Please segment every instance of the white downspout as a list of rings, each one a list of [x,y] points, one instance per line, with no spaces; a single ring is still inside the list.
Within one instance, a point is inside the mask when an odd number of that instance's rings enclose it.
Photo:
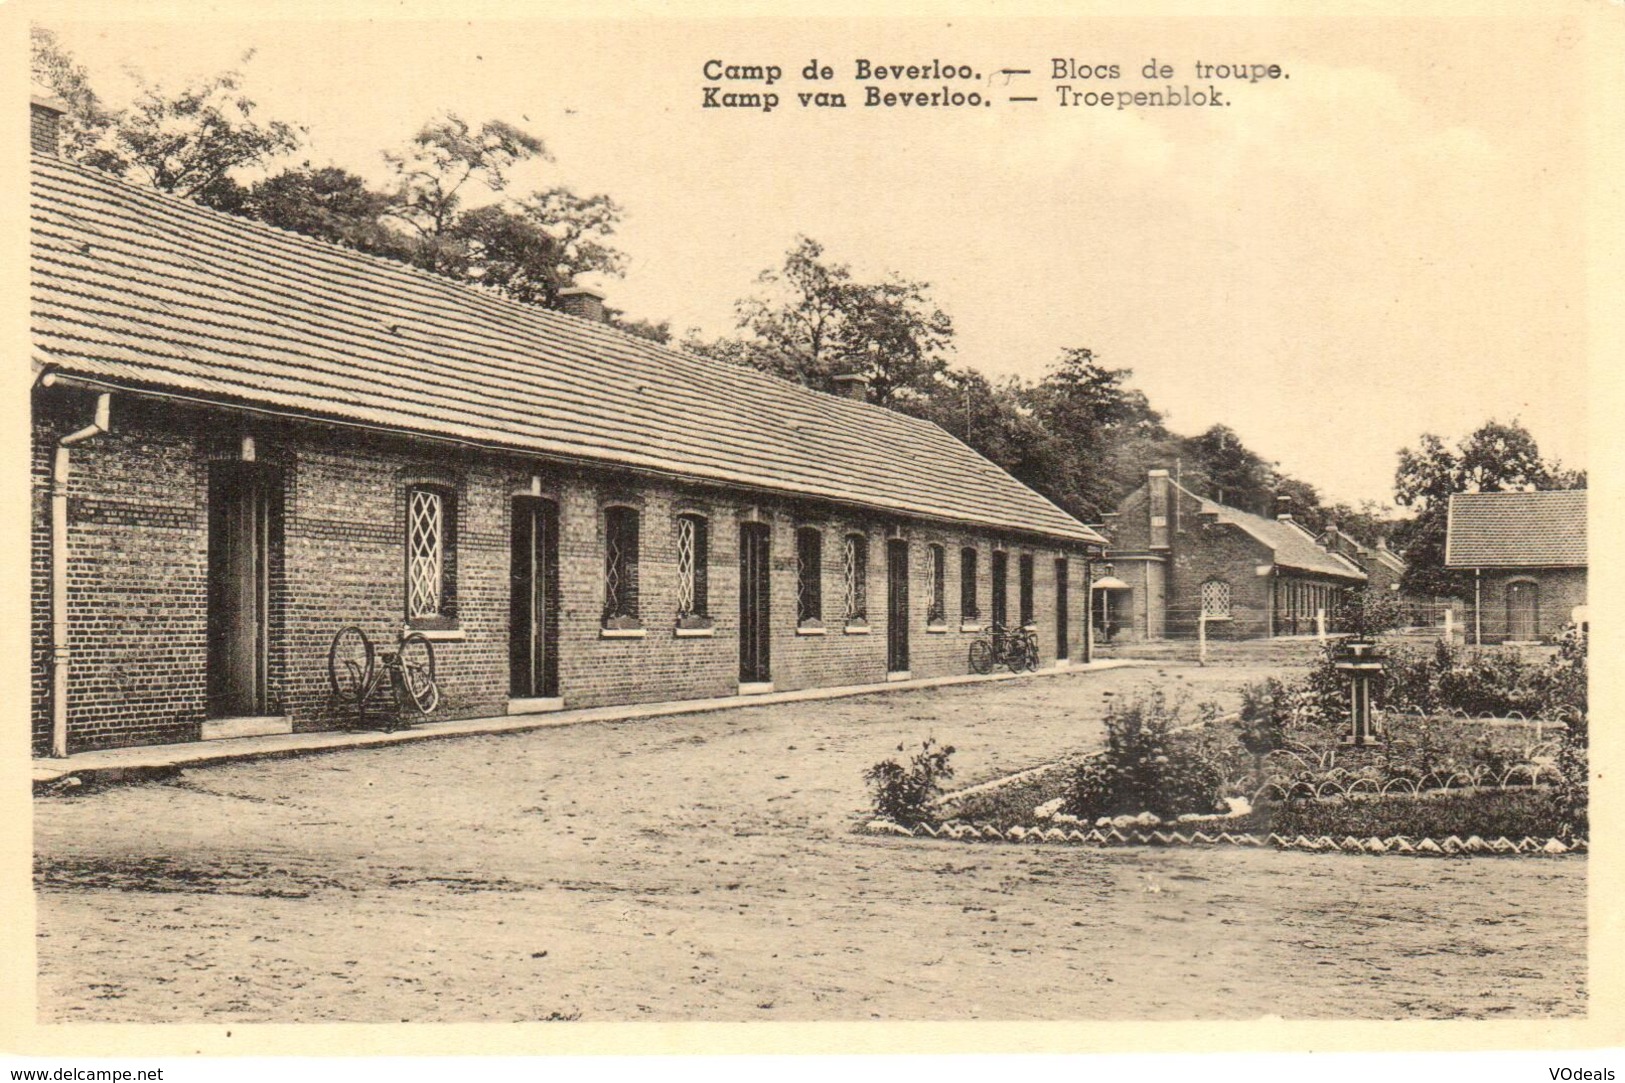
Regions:
[[[94,419],[90,425],[59,439],[55,450],[51,489],[52,568],[51,572],[52,682],[52,730],[51,751],[52,757],[63,758],[67,757],[68,729],[68,685],[70,658],[68,627],[67,553],[68,541],[68,492],[71,469],[71,446],[109,431],[111,394],[103,391],[97,397]],[[49,373],[42,382],[48,387],[53,381]]]

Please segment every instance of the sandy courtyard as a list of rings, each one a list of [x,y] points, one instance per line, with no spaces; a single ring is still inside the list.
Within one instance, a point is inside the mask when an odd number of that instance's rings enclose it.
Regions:
[[[866,805],[862,768],[929,734],[958,747],[956,784],[969,784],[1097,744],[1106,697],[1158,685],[1233,707],[1235,687],[1263,671],[1168,665],[556,729],[190,770],[178,780],[35,801],[40,1021],[313,1021],[1149,1019],[1547,1017],[1585,1013],[1585,859],[1430,859],[1241,851],[1097,850],[900,841],[851,834]]]

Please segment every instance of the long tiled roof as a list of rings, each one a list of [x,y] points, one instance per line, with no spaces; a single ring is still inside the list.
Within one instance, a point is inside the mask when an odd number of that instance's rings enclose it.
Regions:
[[[33,159],[32,324],[36,358],[52,369],[116,387],[169,392],[557,457],[624,466],[841,502],[887,512],[1031,533],[1078,543],[1103,543],[1099,535],[935,425],[882,408],[806,389],[753,370],[680,352],[587,320],[513,302],[496,294],[211,210],[46,156]]]
[[[1202,512],[1216,514],[1219,521],[1236,526],[1273,550],[1275,563],[1283,567],[1354,580],[1362,580],[1367,577],[1354,562],[1319,546],[1312,535],[1292,522],[1271,519],[1199,497]]]
[[[1468,568],[1566,566],[1587,566],[1587,494],[1585,490],[1558,491],[1454,494],[1449,500],[1445,566]]]

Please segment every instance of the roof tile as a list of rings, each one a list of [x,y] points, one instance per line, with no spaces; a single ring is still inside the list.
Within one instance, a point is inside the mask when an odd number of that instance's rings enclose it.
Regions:
[[[1448,509],[1445,563],[1447,567],[1475,568],[1506,567],[1587,566],[1587,492],[1583,490],[1477,493],[1452,494]]]
[[[314,417],[388,427],[476,444],[648,469],[906,514],[1099,544],[1103,538],[934,424],[871,405],[812,391],[754,370],[680,352],[597,323],[519,303],[407,267],[214,211],[49,157],[33,161],[33,333],[37,356],[58,371],[114,385],[187,394],[211,401],[256,404]]]

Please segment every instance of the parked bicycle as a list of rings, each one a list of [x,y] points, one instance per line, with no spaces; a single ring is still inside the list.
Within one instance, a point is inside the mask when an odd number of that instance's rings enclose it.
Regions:
[[[331,642],[328,657],[328,673],[334,702],[341,708],[354,708],[356,727],[365,727],[370,713],[386,731],[409,725],[418,718],[432,713],[440,703],[432,646],[420,632],[403,634],[396,650],[377,652],[363,630],[353,626],[340,629]],[[374,701],[392,698],[393,705]]]
[[[976,674],[990,674],[996,665],[1006,665],[1012,672],[1033,671],[1038,668],[1038,650],[1035,630],[1029,626],[1011,629],[995,624],[989,636],[973,641],[969,649],[969,665]]]

